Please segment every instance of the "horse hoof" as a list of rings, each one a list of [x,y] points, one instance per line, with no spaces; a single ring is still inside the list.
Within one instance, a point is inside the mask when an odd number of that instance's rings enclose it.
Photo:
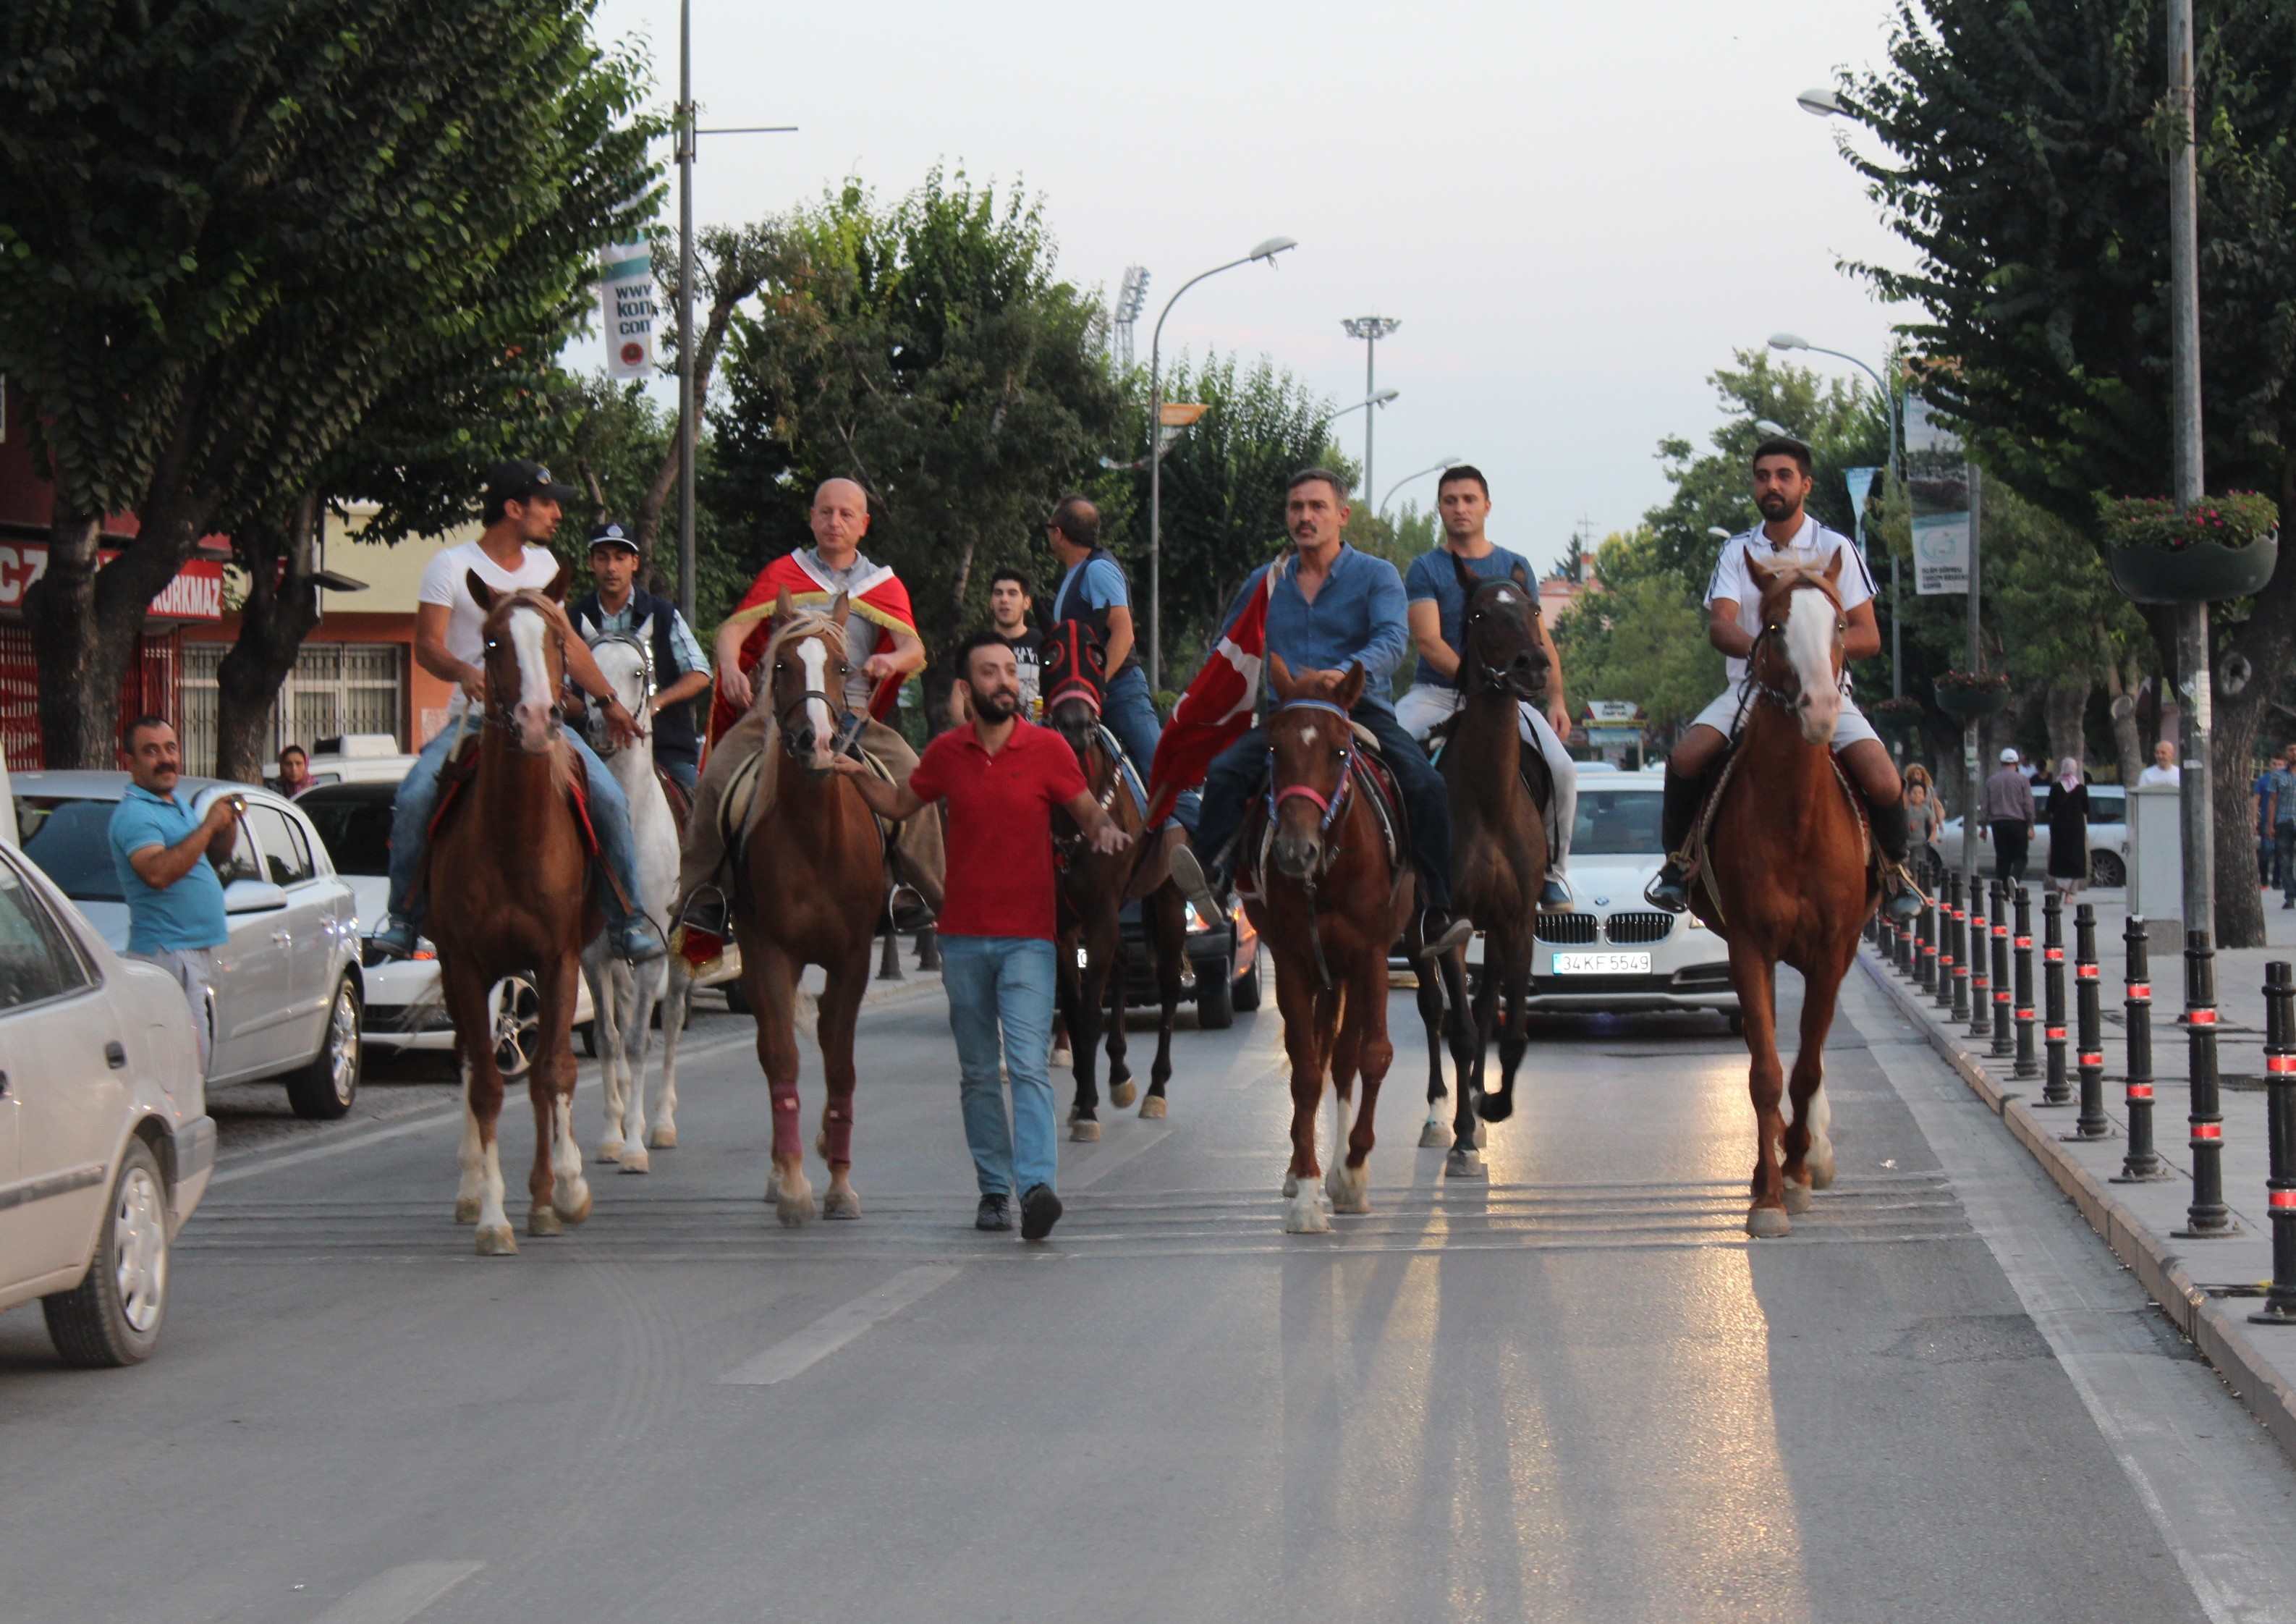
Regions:
[[[495,1226],[480,1227],[476,1236],[476,1251],[479,1256],[513,1256],[519,1250],[512,1231],[508,1223]]]
[[[849,1188],[843,1190],[832,1189],[823,1197],[821,1215],[825,1220],[858,1219],[862,1215],[862,1206],[857,1193]]]
[[[1284,1227],[1289,1234],[1321,1234],[1329,1232],[1331,1224],[1313,1187],[1302,1185],[1292,1192],[1287,1202]]]
[[[1470,1149],[1456,1148],[1446,1157],[1445,1177],[1475,1181],[1488,1181],[1488,1169],[1481,1157]]]
[[[677,1131],[674,1124],[661,1123],[654,1126],[648,1136],[647,1143],[652,1148],[663,1149],[676,1148],[678,1143]]]
[[[1138,1091],[1135,1083],[1128,1079],[1121,1082],[1111,1083],[1109,1091],[1110,1103],[1116,1108],[1122,1109],[1131,1105],[1137,1095]]]
[[[1830,1145],[1822,1155],[1813,1153],[1807,1158],[1806,1165],[1810,1176],[1810,1185],[1815,1190],[1826,1190],[1835,1182],[1836,1164]]]
[[[1756,1206],[1750,1210],[1746,1226],[1749,1235],[1758,1239],[1782,1238],[1791,1234],[1792,1226],[1786,1211],[1780,1208]]]
[[[774,1202],[778,1220],[784,1227],[800,1227],[812,1220],[816,1214],[812,1190],[808,1181],[800,1175],[786,1184],[777,1177],[768,1186],[769,1198]]]
[[[1138,1114],[1142,1120],[1162,1120],[1167,1117],[1168,1110],[1166,1097],[1160,1095],[1151,1094],[1142,1100]]]
[[[621,1161],[624,1149],[623,1142],[619,1139],[602,1139],[596,1148],[594,1159],[598,1164],[610,1164]]]
[[[1789,1179],[1785,1183],[1784,1195],[1784,1208],[1787,1214],[1798,1216],[1808,1212],[1815,1203],[1811,1185]]]
[[[1072,1141],[1081,1143],[1095,1143],[1100,1141],[1102,1136],[1102,1127],[1095,1120],[1079,1119],[1072,1121],[1070,1136]]]
[[[554,1236],[563,1234],[564,1224],[556,1211],[549,1205],[540,1205],[530,1210],[528,1229],[529,1235],[540,1237]]]
[[[1479,1117],[1481,1121],[1496,1122],[1507,1120],[1512,1115],[1513,1103],[1511,1092],[1484,1095],[1479,1103]]]
[[[1283,1193],[1287,1202],[1297,1195],[1300,1186],[1297,1174],[1287,1171],[1283,1186]]]
[[[650,1172],[650,1156],[644,1147],[634,1146],[625,1151],[620,1161],[619,1170],[624,1174],[646,1174]]]
[[[480,1210],[480,1202],[477,1197],[457,1197],[454,1210],[454,1221],[458,1225],[477,1223]]]
[[[1363,1214],[1371,1211],[1367,1168],[1349,1169],[1342,1161],[1330,1169],[1324,1184],[1335,1213]]]
[[[1450,1144],[1453,1136],[1449,1129],[1439,1119],[1431,1116],[1424,1124],[1418,1143],[1420,1148],[1442,1148]]]
[[[585,1221],[592,1211],[594,1202],[593,1193],[586,1181],[578,1179],[569,1187],[560,1189],[554,1187],[551,1205],[552,1210],[568,1225],[578,1225]],[[637,1170],[644,1171],[642,1165]]]
[[[1071,1070],[1074,1064],[1073,1052],[1063,1045],[1052,1049],[1048,1057],[1048,1070]]]

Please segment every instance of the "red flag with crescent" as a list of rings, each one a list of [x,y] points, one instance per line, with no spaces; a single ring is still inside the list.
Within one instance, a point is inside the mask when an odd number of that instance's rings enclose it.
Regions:
[[[1155,829],[1168,818],[1179,794],[1201,783],[1214,758],[1251,727],[1257,708],[1266,649],[1267,603],[1279,565],[1267,568],[1251,595],[1179,700],[1156,748],[1150,786],[1146,826]]]

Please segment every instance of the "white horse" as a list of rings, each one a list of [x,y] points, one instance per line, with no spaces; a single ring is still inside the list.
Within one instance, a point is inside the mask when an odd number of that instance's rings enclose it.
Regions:
[[[583,950],[582,964],[591,993],[604,1084],[606,1127],[596,1151],[599,1161],[619,1162],[622,1173],[641,1174],[650,1171],[649,1149],[676,1146],[675,1052],[691,998],[691,975],[677,954],[640,967],[608,956],[603,931]],[[656,772],[651,746],[613,749],[609,740],[592,740],[624,793],[630,809],[642,895],[629,900],[666,931],[679,870],[679,833]],[[655,686],[652,658],[652,617],[630,634],[602,633],[585,617],[578,627],[616,696],[633,716],[645,718]],[[660,1005],[665,1034],[664,1088],[651,1132],[647,1130],[644,1097],[647,1050],[656,1006]]]

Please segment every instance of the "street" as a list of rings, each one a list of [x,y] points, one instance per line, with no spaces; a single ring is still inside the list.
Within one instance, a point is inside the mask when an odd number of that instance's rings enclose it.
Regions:
[[[213,1104],[226,1131],[217,1185],[180,1239],[165,1343],[147,1366],[100,1374],[61,1370],[33,1310],[1,1317],[0,1615],[11,1620],[384,1624],[520,1620],[2296,1620],[2296,1472],[1994,1120],[1853,971],[1828,1054],[1840,1181],[1786,1241],[1750,1243],[1742,1226],[1752,1144],[1742,1045],[1705,1017],[1539,1022],[1515,1119],[1489,1131],[1489,1185],[1444,1185],[1441,1150],[1417,1150],[1424,1055],[1407,991],[1390,1006],[1398,1058],[1379,1111],[1373,1215],[1287,1238],[1278,1200],[1289,1104],[1274,1003],[1221,1034],[1181,1021],[1168,1122],[1104,1111],[1101,1144],[1062,1146],[1066,1217],[1046,1246],[975,1232],[946,1012],[937,987],[864,1012],[854,1175],[864,1218],[783,1231],[763,1202],[768,1123],[748,1020],[713,1013],[688,1036],[679,1147],[641,1178],[593,1164],[595,1212],[580,1229],[486,1260],[451,1218],[458,1118],[439,1085],[371,1078],[362,1111],[407,1087],[406,1111],[277,1137]],[[532,1116],[512,1097],[503,1157],[519,1216]],[[586,1147],[600,1135],[596,1067],[585,1062],[576,1120]],[[807,1044],[806,1117],[819,1111],[818,1058]]]

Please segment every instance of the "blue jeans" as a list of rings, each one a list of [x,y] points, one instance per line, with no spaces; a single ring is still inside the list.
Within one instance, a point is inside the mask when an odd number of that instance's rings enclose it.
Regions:
[[[1152,773],[1153,758],[1160,742],[1161,728],[1144,669],[1136,663],[1110,683],[1103,693],[1103,720],[1125,749],[1144,786]],[[1193,827],[1199,815],[1201,793],[1193,790],[1184,792],[1176,803],[1175,816],[1183,825]]]
[[[697,762],[676,758],[657,759],[660,769],[690,795],[698,788],[700,769]]]
[[[395,797],[390,860],[390,914],[421,929],[428,899],[415,895],[439,791],[439,778],[458,730],[449,725],[426,744],[402,781]],[[559,737],[572,745],[586,767],[590,818],[601,847],[601,857],[626,895],[636,900],[641,894],[629,809],[619,783],[578,733],[562,726]],[[624,912],[611,885],[603,898],[608,926],[618,929],[625,921]]]
[[[1047,1069],[1056,963],[1054,943],[1038,938],[943,936],[939,939],[951,1029],[959,1054],[963,1123],[982,1194],[1024,1193],[1037,1185],[1054,1186],[1056,1169],[1055,1103]],[[1012,1107],[1009,1128],[1000,1083],[1000,1062],[1010,1079]]]

